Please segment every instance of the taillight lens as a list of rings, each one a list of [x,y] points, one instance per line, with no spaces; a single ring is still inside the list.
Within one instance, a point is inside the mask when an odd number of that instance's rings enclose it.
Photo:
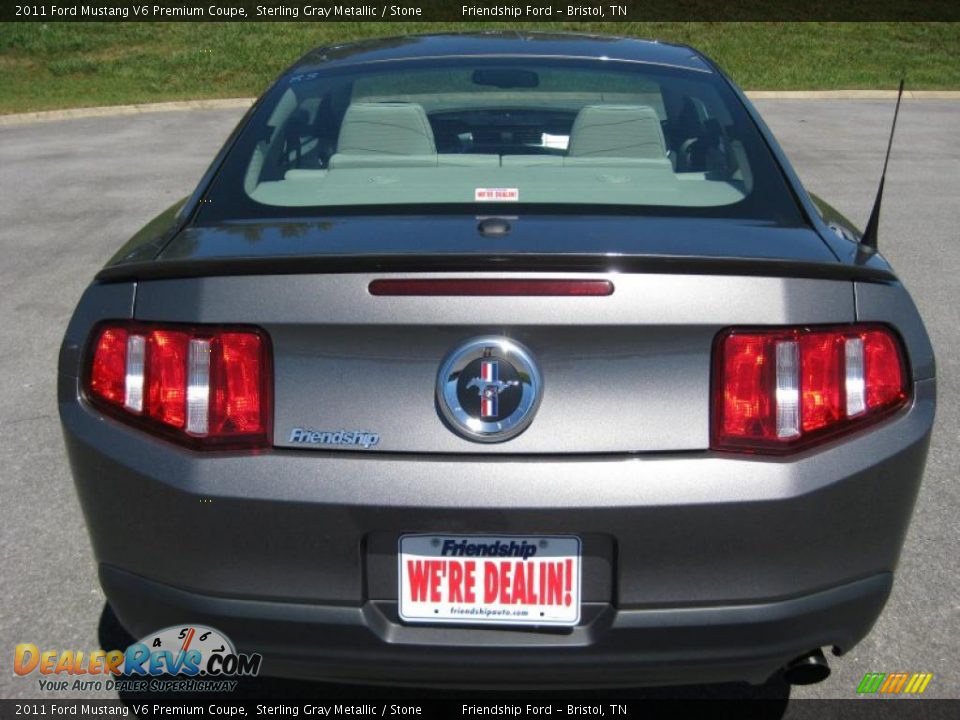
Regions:
[[[189,339],[186,332],[163,330],[152,330],[146,337],[145,377],[147,388],[146,402],[144,408],[146,415],[168,426],[178,429],[184,429],[186,418],[186,406],[187,346]]]
[[[804,447],[875,420],[907,404],[910,387],[901,345],[891,330],[880,326],[848,326],[831,328],[731,329],[720,334],[715,343],[712,445],[715,449],[781,453]]]
[[[89,380],[89,391],[94,395],[112,404],[123,405],[126,391],[126,367],[127,331],[122,328],[104,328],[97,338]]]
[[[269,341],[261,330],[172,326],[136,323],[108,323],[95,330],[85,385],[86,395],[96,406],[110,414],[189,445],[200,447],[257,447],[269,444],[270,393],[272,384]]]
[[[262,359],[263,351],[261,338],[247,333],[232,332],[223,334],[211,344],[211,373],[214,389],[210,398],[210,430],[220,436],[243,436],[259,430],[264,412],[263,398],[260,389],[264,363]]]

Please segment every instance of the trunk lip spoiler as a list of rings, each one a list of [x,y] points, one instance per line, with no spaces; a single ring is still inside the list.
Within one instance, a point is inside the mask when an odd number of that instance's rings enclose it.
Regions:
[[[107,283],[220,276],[315,274],[342,274],[486,272],[675,274],[779,277],[890,283],[899,280],[889,268],[831,262],[815,262],[786,259],[660,255],[554,254],[452,254],[430,255],[419,254],[365,255],[297,255],[270,257],[193,258],[186,260],[155,260],[116,264],[101,269],[94,279],[98,283]]]

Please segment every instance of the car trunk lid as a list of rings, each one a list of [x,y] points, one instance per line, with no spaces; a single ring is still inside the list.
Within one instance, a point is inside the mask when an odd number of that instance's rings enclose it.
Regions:
[[[210,263],[200,276],[190,272],[140,276],[135,315],[142,320],[258,325],[270,333],[274,360],[274,445],[308,450],[492,455],[690,451],[709,447],[712,343],[720,329],[733,325],[787,325],[852,322],[854,318],[852,283],[837,274],[840,266],[818,236],[810,230],[712,222],[589,218],[514,221],[506,238],[480,237],[474,217],[466,226],[443,217],[426,222],[373,220],[193,228],[175,239],[154,265]],[[456,431],[442,413],[435,387],[442,362],[458,347],[478,337],[507,338],[529,349],[542,375],[542,399],[532,422],[522,433],[503,443],[479,443]],[[607,296],[386,296],[370,294],[370,284],[381,279],[604,279],[614,286]],[[549,265],[564,258],[586,258],[579,273]],[[546,270],[522,269],[519,259],[545,258]],[[329,433],[330,442],[303,442],[303,432]],[[346,443],[339,433],[365,434],[365,443]],[[280,273],[272,262],[297,258]],[[244,271],[224,273],[232,261]]]

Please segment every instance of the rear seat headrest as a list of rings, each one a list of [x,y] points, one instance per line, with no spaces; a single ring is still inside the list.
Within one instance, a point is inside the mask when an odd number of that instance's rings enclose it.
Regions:
[[[658,115],[652,107],[644,105],[590,105],[582,108],[576,117],[571,131],[568,149],[568,157],[611,157],[660,159],[666,155],[666,144]]]
[[[349,106],[344,116],[340,130],[337,149],[338,153],[385,155],[431,155],[437,152],[432,130],[424,108],[417,103],[384,102],[380,103],[354,103]]]

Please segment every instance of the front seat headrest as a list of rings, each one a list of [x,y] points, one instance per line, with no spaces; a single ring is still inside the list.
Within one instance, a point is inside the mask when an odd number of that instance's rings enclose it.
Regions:
[[[590,105],[582,108],[577,115],[571,130],[568,148],[568,157],[606,157],[662,159],[666,154],[666,144],[658,115],[652,107],[643,105]]]
[[[369,103],[363,102],[351,104],[344,115],[340,130],[337,148],[337,153],[397,155],[431,155],[437,152],[432,129],[423,107],[419,104],[397,102]]]

